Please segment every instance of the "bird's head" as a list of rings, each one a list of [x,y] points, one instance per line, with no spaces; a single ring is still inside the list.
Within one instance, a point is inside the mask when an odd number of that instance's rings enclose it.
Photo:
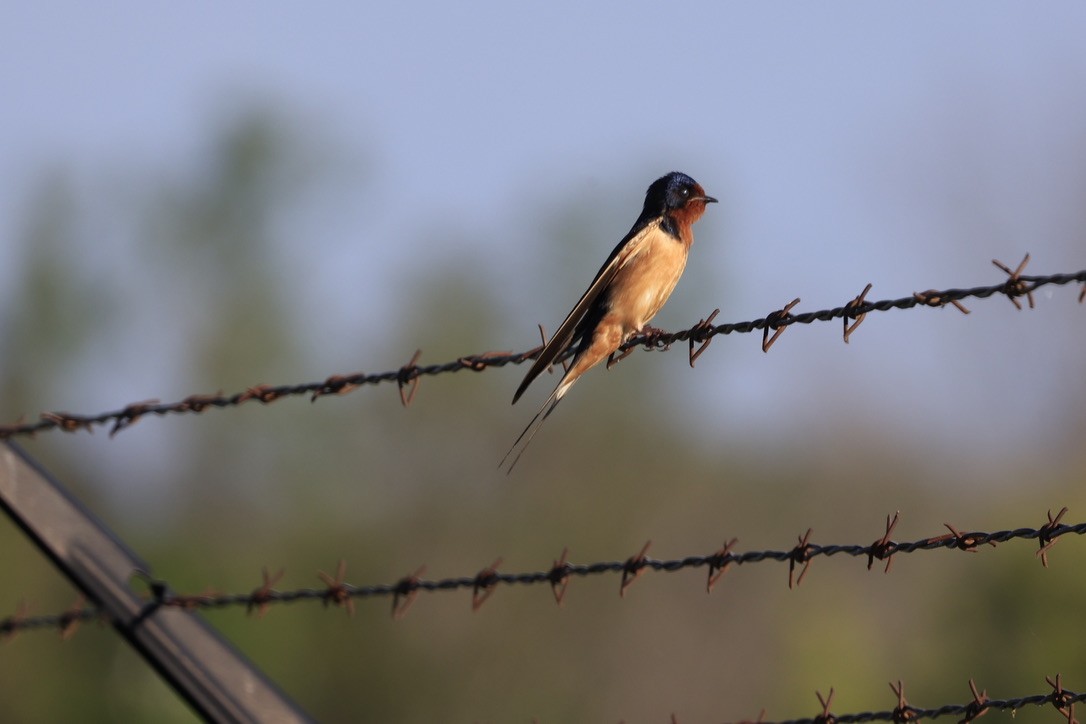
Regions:
[[[717,202],[716,198],[707,195],[702,187],[692,177],[680,172],[672,172],[653,182],[648,189],[642,217],[667,216],[677,222],[679,227],[689,228],[704,212],[707,204]]]

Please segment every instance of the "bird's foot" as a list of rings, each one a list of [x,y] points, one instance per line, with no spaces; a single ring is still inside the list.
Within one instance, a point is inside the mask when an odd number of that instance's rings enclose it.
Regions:
[[[659,335],[664,333],[664,330],[650,325],[646,324],[639,330],[639,334],[649,337]]]

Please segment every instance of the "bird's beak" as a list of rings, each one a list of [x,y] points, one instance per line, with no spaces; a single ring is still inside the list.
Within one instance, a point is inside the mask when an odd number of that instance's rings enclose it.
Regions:
[[[718,199],[707,195],[703,195],[700,199],[706,203],[718,203]]]

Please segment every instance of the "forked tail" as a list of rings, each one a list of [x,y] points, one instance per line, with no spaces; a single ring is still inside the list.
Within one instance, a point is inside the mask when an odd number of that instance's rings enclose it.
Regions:
[[[506,462],[518,447],[520,448],[508,466],[507,475],[511,473],[513,469],[541,426],[544,420],[551,414],[566,392],[570,389],[577,378],[561,380],[542,406],[518,437],[499,464],[499,469],[504,466]]]

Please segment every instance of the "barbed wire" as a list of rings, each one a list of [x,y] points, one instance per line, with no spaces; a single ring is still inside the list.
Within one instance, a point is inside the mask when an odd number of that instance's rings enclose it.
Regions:
[[[0,621],[0,641],[14,636],[22,631],[55,629],[60,631],[62,638],[71,638],[81,623],[94,620],[105,621],[102,612],[96,607],[87,605],[82,595],[68,610],[63,613],[30,617],[27,613],[29,608],[25,601],[21,601],[15,614]]]
[[[1070,525],[1060,522],[1069,510],[1064,506],[1056,515],[1048,511],[1045,522],[1038,528],[1025,527],[991,532],[962,532],[945,522],[947,533],[910,542],[900,542],[890,539],[900,519],[899,513],[886,517],[884,534],[869,545],[822,545],[811,542],[811,528],[788,550],[734,551],[737,539],[732,539],[714,553],[667,560],[648,558],[649,542],[636,554],[623,561],[576,564],[568,561],[568,548],[545,572],[499,573],[500,558],[474,575],[431,580],[421,579],[425,566],[393,584],[356,586],[346,582],[346,563],[340,560],[334,576],[319,570],[317,575],[325,587],[279,591],[274,588],[285,574],[285,568],[273,573],[264,568],[261,586],[248,593],[221,594],[210,589],[198,594],[174,594],[166,582],[143,574],[148,591],[146,619],[163,606],[197,611],[242,606],[262,619],[270,605],[315,599],[342,608],[354,616],[356,599],[391,597],[393,619],[404,616],[420,592],[472,590],[472,610],[478,610],[501,584],[550,584],[557,605],[562,605],[569,582],[574,577],[621,573],[620,596],[646,571],[671,572],[707,566],[706,591],[710,592],[731,566],[769,561],[788,562],[788,588],[801,585],[814,558],[841,554],[866,558],[869,571],[878,560],[888,574],[894,555],[941,549],[955,549],[969,552],[1015,539],[1038,540],[1037,556],[1047,569],[1049,552],[1062,535],[1086,535],[1086,522]],[[1068,724],[1080,724],[1074,715],[1074,705],[1086,700],[1086,694],[1064,689],[1059,673],[1055,678],[1045,677],[1053,691],[1015,698],[992,699],[970,679],[971,702],[926,708],[912,706],[906,700],[902,681],[889,685],[898,702],[893,709],[844,714],[831,713],[834,688],[826,698],[816,691],[822,712],[813,717],[784,720],[777,724],[824,724],[885,721],[899,723],[950,715],[960,716],[959,723],[971,722],[991,710],[1009,710],[1013,713],[1026,706],[1051,704]],[[25,631],[57,629],[65,639],[71,637],[83,622],[109,623],[107,615],[81,598],[70,609],[58,614],[30,617],[24,600],[14,615],[0,620],[0,642]],[[768,724],[765,708],[758,717],[738,724]],[[678,718],[672,714],[671,724],[678,724]]]
[[[193,413],[238,406],[253,400],[267,404],[286,397],[309,396],[311,403],[324,396],[347,394],[362,386],[396,382],[402,403],[406,406],[412,402],[421,378],[466,370],[478,372],[534,359],[543,347],[539,346],[523,352],[486,352],[465,356],[440,364],[418,365],[422,350],[417,350],[408,363],[398,369],[369,374],[361,373],[331,375],[323,381],[275,386],[259,384],[233,394],[194,394],[169,404],[151,400],[130,403],[121,409],[89,415],[57,411],[42,412],[37,422],[24,422],[23,418],[12,424],[0,425],[0,440],[55,430],[74,432],[111,424],[110,437],[129,427],[145,416]],[[763,332],[762,349],[767,352],[788,326],[843,319],[843,338],[846,343],[869,312],[952,305],[965,314],[971,313],[961,302],[970,298],[984,299],[998,294],[1007,296],[1018,309],[1023,308],[1019,298],[1025,297],[1030,308],[1035,307],[1033,292],[1046,285],[1084,284],[1078,302],[1086,300],[1086,271],[1035,276],[1022,274],[1031,257],[1027,253],[1022,262],[1014,270],[996,259],[992,262],[1007,274],[1007,279],[998,284],[961,289],[929,290],[901,298],[870,302],[865,299],[873,286],[869,283],[861,293],[843,306],[811,312],[792,314],[799,298],[762,318],[751,321],[712,325],[719,309],[691,327],[677,332],[654,330],[633,337],[619,348],[620,359],[639,347],[649,350],[666,350],[678,342],[688,342],[691,367],[717,335]],[[572,356],[574,350],[569,350],[555,361],[562,362]]]
[[[1080,724],[1074,715],[1074,704],[1086,701],[1086,693],[1079,693],[1063,688],[1061,675],[1057,674],[1054,679],[1046,675],[1045,681],[1052,688],[1052,692],[1005,699],[990,699],[986,690],[979,690],[974,680],[970,679],[968,683],[972,700],[964,704],[950,704],[932,708],[922,708],[909,705],[905,695],[902,681],[888,684],[896,699],[896,706],[891,710],[875,711],[847,714],[835,714],[830,711],[835,690],[831,688],[828,697],[823,697],[820,691],[815,693],[822,711],[814,717],[779,721],[775,724],[842,724],[858,722],[889,721],[897,724],[952,715],[961,717],[959,724],[971,722],[992,710],[1011,711],[1012,716],[1027,705],[1043,706],[1050,703],[1068,724]],[[764,708],[756,720],[744,720],[736,724],[774,724],[765,720]],[[671,715],[671,724],[679,724],[678,717]]]
[[[1086,701],[1086,693],[1078,693],[1062,687],[1062,676],[1058,673],[1054,679],[1046,675],[1045,680],[1052,688],[1052,692],[1005,699],[989,699],[986,690],[979,690],[973,680],[968,681],[973,700],[963,704],[949,704],[927,708],[912,706],[907,702],[902,681],[888,685],[898,700],[894,709],[855,713],[835,714],[830,711],[835,690],[831,688],[828,696],[823,698],[820,692],[815,692],[823,711],[815,717],[781,720],[775,724],[822,724],[885,721],[899,723],[918,721],[925,718],[932,719],[947,715],[962,716],[959,724],[973,721],[991,710],[1010,710],[1012,714],[1029,705],[1040,706],[1051,704],[1068,724],[1080,724],[1074,715],[1074,704]],[[10,637],[19,631],[44,628],[59,628],[64,638],[69,638],[81,622],[103,619],[101,613],[95,608],[81,608],[81,602],[63,614],[20,619],[15,627],[7,627],[8,619],[0,623],[0,637]],[[764,718],[767,710],[763,709],[756,720],[742,720],[736,724],[774,724]],[[679,719],[672,714],[671,724],[679,724]],[[265,584],[271,578],[265,572]]]
[[[515,585],[550,584],[556,602],[561,605],[572,578],[612,574],[621,576],[619,594],[623,597],[630,586],[647,571],[672,572],[695,568],[707,568],[706,589],[710,593],[726,572],[735,566],[771,561],[788,563],[788,588],[801,585],[815,557],[841,555],[866,558],[870,570],[876,561],[884,562],[884,572],[889,573],[894,555],[950,548],[974,553],[978,548],[1017,539],[1038,540],[1037,555],[1047,569],[1049,551],[1062,535],[1086,535],[1086,522],[1070,525],[1061,523],[1066,507],[1053,516],[1050,510],[1041,528],[1021,528],[991,532],[962,532],[946,523],[947,533],[910,542],[898,542],[890,539],[900,515],[887,516],[884,535],[869,545],[822,545],[811,542],[812,529],[808,529],[791,550],[734,551],[738,539],[732,539],[714,553],[666,560],[649,558],[650,541],[636,554],[623,561],[603,561],[584,564],[570,563],[567,548],[548,570],[514,573],[499,572],[500,558],[474,575],[430,580],[421,578],[425,566],[392,584],[354,585],[346,582],[346,564],[341,559],[334,576],[319,570],[317,575],[324,584],[323,588],[274,589],[285,573],[283,568],[273,574],[264,568],[261,586],[248,593],[220,593],[210,589],[198,594],[173,593],[167,582],[145,576],[149,591],[148,605],[200,610],[241,607],[262,617],[270,605],[309,600],[343,607],[353,616],[357,599],[392,598],[391,612],[395,619],[404,616],[420,592],[472,590],[472,610],[478,610],[495,591],[498,584]],[[77,606],[61,614],[29,618],[24,607],[14,615],[0,620],[0,637],[27,630],[57,628],[64,632],[78,623],[99,617],[96,608]]]

